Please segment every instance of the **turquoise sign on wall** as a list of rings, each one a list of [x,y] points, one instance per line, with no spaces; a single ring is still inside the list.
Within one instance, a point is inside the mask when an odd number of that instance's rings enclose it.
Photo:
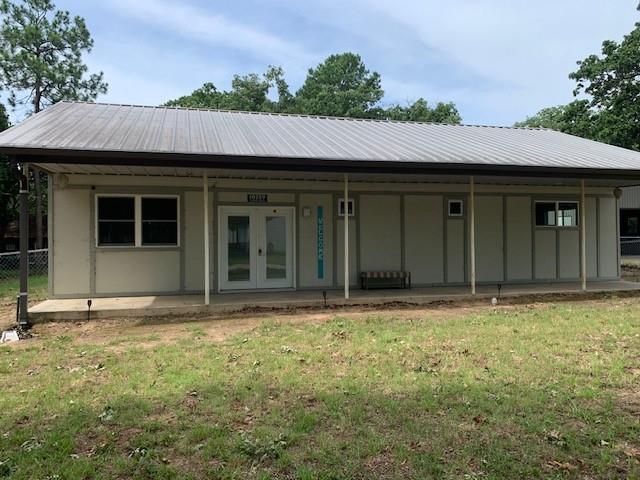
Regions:
[[[324,279],[324,222],[323,207],[318,205],[317,210],[317,279]]]

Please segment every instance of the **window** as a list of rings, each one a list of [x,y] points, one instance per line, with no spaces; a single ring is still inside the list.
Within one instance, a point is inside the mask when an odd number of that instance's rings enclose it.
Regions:
[[[555,202],[536,202],[536,226],[556,226],[556,206]]]
[[[108,246],[135,246],[135,197],[114,196],[112,197],[98,197],[98,244]]]
[[[448,215],[454,217],[458,217],[463,216],[463,201],[461,200],[449,200],[448,203]]]
[[[177,245],[178,231],[178,222],[177,197],[142,197],[141,201],[142,215],[141,213],[142,229],[142,245]]]
[[[621,237],[640,237],[640,209],[620,209],[620,233]]]
[[[98,195],[97,200],[97,246],[121,246],[125,247],[140,246],[179,246],[178,196],[128,195]]]
[[[539,201],[535,203],[535,214],[536,226],[549,227],[574,227],[578,226],[578,202]]]
[[[345,205],[344,198],[340,198],[338,204],[338,215],[340,216],[344,216],[345,214]],[[348,203],[348,216],[354,216],[354,200],[349,198]]]

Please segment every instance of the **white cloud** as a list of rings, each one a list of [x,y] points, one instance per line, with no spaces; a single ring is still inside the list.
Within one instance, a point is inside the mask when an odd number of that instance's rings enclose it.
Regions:
[[[273,33],[240,23],[221,14],[217,14],[182,2],[172,2],[165,0],[113,0],[107,4],[114,8],[120,13],[144,23],[157,25],[183,37],[214,46],[243,51],[266,61],[299,65],[308,65],[315,56],[289,41]]]

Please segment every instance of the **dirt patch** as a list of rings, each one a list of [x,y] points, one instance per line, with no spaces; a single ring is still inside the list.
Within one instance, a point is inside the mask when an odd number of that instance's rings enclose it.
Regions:
[[[617,404],[621,409],[634,415],[640,417],[640,390],[627,390],[618,394],[617,399]]]

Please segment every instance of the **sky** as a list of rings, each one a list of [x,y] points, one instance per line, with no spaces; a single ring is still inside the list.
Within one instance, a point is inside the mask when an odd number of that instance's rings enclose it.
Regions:
[[[91,71],[103,71],[110,90],[97,101],[155,105],[189,93],[207,81],[227,90],[234,74],[263,73],[269,64],[282,66],[293,92],[303,83],[307,71],[332,53],[351,51],[360,54],[368,68],[381,74],[385,103],[407,103],[423,96],[428,102],[451,101],[457,105],[466,124],[511,125],[542,108],[571,101],[574,84],[567,75],[576,68],[576,61],[600,50],[603,39],[621,40],[640,18],[635,0],[217,0],[56,0],[56,7],[84,17],[95,41],[94,49],[84,57]]]

